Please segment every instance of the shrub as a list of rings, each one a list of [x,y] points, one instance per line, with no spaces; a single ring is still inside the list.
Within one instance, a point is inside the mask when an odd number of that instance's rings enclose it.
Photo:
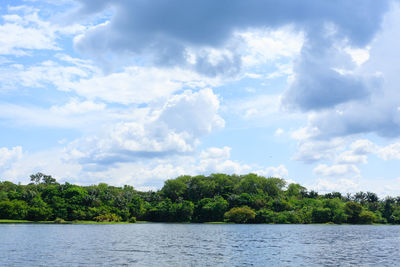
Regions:
[[[98,222],[118,222],[122,219],[120,217],[113,213],[107,213],[105,214],[104,214],[94,217],[94,220]]]
[[[374,213],[370,211],[362,211],[359,216],[359,222],[362,224],[372,224],[375,220],[376,222],[376,217]]]
[[[228,221],[236,223],[245,223],[249,221],[254,220],[256,213],[250,208],[246,206],[242,206],[244,207],[237,207],[233,208],[224,214],[224,216],[226,219]]]
[[[55,224],[61,224],[65,223],[65,220],[61,218],[56,218],[54,221]]]

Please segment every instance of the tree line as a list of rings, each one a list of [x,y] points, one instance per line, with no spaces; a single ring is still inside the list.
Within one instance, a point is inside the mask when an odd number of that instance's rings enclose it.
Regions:
[[[302,224],[316,223],[355,224],[369,224],[373,223],[390,224],[400,224],[400,197],[379,199],[374,192],[361,192],[343,195],[338,192],[323,194],[308,190],[299,184],[287,184],[284,179],[270,177],[266,178],[255,174],[239,175],[218,174],[191,176],[183,176],[165,181],[161,190],[145,192],[137,191],[131,186],[116,187],[103,183],[97,185],[81,186],[68,183],[59,183],[50,175],[37,173],[30,176],[32,182],[26,185],[17,184],[7,181],[0,182],[0,219],[28,220],[33,221],[64,221],[84,220],[107,221],[123,221],[134,222],[138,220],[156,222],[212,222]]]

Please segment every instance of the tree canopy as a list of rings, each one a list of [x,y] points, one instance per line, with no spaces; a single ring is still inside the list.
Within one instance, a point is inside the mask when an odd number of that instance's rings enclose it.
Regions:
[[[285,180],[273,177],[264,177],[256,174],[238,175],[217,174],[192,176],[187,175],[164,181],[164,186],[158,191],[141,192],[128,185],[117,187],[102,183],[97,185],[81,186],[67,183],[60,184],[51,176],[39,172],[30,176],[31,183],[25,185],[17,184],[7,181],[0,182],[0,219],[10,219],[40,221],[52,220],[57,221],[87,220],[106,221],[126,221],[133,222],[140,220],[159,222],[215,222],[254,223],[340,223],[360,224],[381,223],[400,224],[400,198],[389,197],[381,199],[373,192],[359,192],[353,195],[349,194],[345,196],[338,192],[319,194],[298,184],[287,184]]]

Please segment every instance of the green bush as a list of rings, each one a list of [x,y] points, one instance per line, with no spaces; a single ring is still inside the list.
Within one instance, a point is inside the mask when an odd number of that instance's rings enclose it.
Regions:
[[[98,222],[118,222],[122,219],[120,217],[113,213],[106,213],[108,214],[104,214],[94,217],[94,220]]]
[[[359,222],[362,224],[371,224],[376,221],[376,217],[374,213],[370,211],[362,211],[359,216]]]
[[[61,224],[65,223],[65,220],[61,218],[56,218],[54,221],[55,224]]]
[[[250,208],[246,206],[242,206],[244,207],[237,207],[233,208],[224,214],[225,219],[230,222],[239,223],[245,223],[254,220],[256,213]]]

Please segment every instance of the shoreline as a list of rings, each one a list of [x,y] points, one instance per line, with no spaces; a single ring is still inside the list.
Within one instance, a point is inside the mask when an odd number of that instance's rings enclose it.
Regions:
[[[179,224],[236,224],[229,222],[206,222],[202,223],[180,222],[161,222],[141,221],[137,221],[136,223],[124,222],[126,221],[120,222],[108,222],[86,221],[82,220],[74,221],[66,221],[62,222],[50,221],[36,221],[20,220],[4,219],[0,219],[0,224],[135,224],[156,223]],[[369,224],[345,224],[323,223],[298,224],[285,224],[263,223],[250,223],[246,224],[237,224],[240,225],[339,225],[397,225],[395,224],[381,224],[377,223]]]

